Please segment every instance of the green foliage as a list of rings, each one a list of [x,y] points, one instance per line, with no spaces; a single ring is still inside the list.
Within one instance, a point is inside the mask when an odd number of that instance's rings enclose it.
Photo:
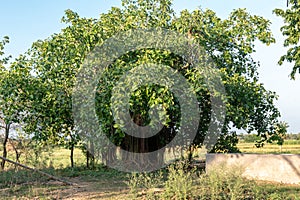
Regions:
[[[99,32],[98,26],[94,26],[96,20],[92,19],[82,19],[74,12],[67,10],[66,16],[62,18],[62,21],[69,24],[61,33],[52,35],[49,39],[42,41],[38,41],[34,43],[28,53],[30,54],[30,64],[35,74],[36,85],[32,95],[34,97],[31,101],[35,106],[29,112],[30,123],[26,123],[25,129],[27,133],[34,134],[33,139],[45,144],[59,144],[73,151],[75,146],[80,140],[79,134],[74,126],[72,111],[72,94],[75,76],[86,54],[99,40],[98,32]],[[72,156],[71,163],[73,165]]]
[[[217,144],[215,145],[211,151],[213,153],[240,153],[240,151],[236,145],[238,142],[238,138],[235,132],[230,133],[232,134],[222,134],[219,139]]]
[[[1,69],[0,76],[1,76],[0,89],[0,93],[1,97],[0,98],[1,104],[0,108],[2,115],[4,124],[20,123],[26,114],[24,113],[28,108],[30,106],[28,101],[29,97],[29,91],[33,89],[33,82],[30,73],[30,69],[27,67],[26,62],[23,61],[24,56],[20,56],[8,69]]]
[[[274,129],[274,134],[270,135],[270,138],[268,140],[269,143],[271,143],[275,141],[278,145],[282,145],[287,132],[287,128],[289,127],[287,123],[285,122],[278,122],[280,123],[276,123],[274,127],[275,131]]]
[[[202,10],[198,9],[191,12],[184,10],[176,17],[172,7],[172,1],[150,0],[142,1],[122,0],[123,8],[112,7],[106,14],[101,14],[99,19],[82,18],[75,12],[67,10],[61,21],[68,25],[59,34],[54,34],[45,40],[35,42],[29,52],[30,57],[29,64],[34,72],[35,90],[31,91],[30,104],[35,106],[28,110],[31,123],[26,123],[26,132],[34,135],[34,139],[48,143],[61,144],[71,149],[81,140],[74,124],[72,113],[72,95],[77,73],[87,55],[96,45],[100,45],[107,39],[121,31],[127,31],[131,29],[161,27],[175,31],[187,36],[203,47],[212,58],[222,76],[222,80],[226,91],[226,116],[220,141],[214,151],[232,152],[237,150],[235,146],[237,142],[236,134],[228,134],[230,128],[229,124],[233,123],[233,127],[244,129],[248,132],[255,131],[264,138],[275,140],[281,140],[277,136],[275,125],[278,121],[280,114],[274,103],[277,98],[276,93],[266,90],[258,80],[258,74],[257,69],[260,65],[252,59],[251,55],[255,50],[254,41],[258,40],[267,45],[275,41],[270,30],[270,22],[262,17],[251,15],[243,9],[234,10],[227,19],[222,20],[211,10]],[[201,145],[208,130],[209,122],[215,119],[211,115],[210,97],[215,94],[210,93],[203,83],[203,77],[197,73],[188,61],[166,50],[146,49],[142,49],[132,52],[128,52],[106,68],[103,76],[99,83],[96,99],[96,110],[102,130],[116,145],[125,147],[125,133],[120,129],[121,125],[115,123],[110,109],[111,90],[123,73],[143,63],[154,63],[165,64],[177,70],[195,87],[201,111],[201,121],[199,125],[198,133],[194,141],[195,145]],[[146,125],[149,121],[149,109],[156,104],[162,104],[164,109],[159,116],[166,116],[164,135],[169,136],[171,132],[178,131],[179,106],[178,101],[166,87],[152,85],[137,90],[132,94],[130,110],[134,119],[139,118],[140,125]],[[157,139],[159,143],[167,143],[165,137]]]
[[[276,9],[273,11],[276,15],[281,17],[284,19],[284,23],[286,23],[280,29],[282,33],[286,38],[284,42],[284,47],[289,47],[285,55],[281,56],[281,57],[278,63],[282,65],[284,61],[286,61],[294,64],[291,74],[291,78],[295,80],[295,74],[298,72],[296,71],[300,72],[300,20],[300,15],[299,17],[300,9],[300,1],[298,0],[288,0],[289,4],[292,6],[285,10],[281,9]]]
[[[9,67],[4,67],[3,64],[8,64],[9,57],[4,58],[0,60],[0,128],[4,131],[3,148],[3,157],[7,157],[7,151],[6,147],[8,140],[10,136],[10,131],[12,127],[21,124],[25,120],[28,109],[30,105],[28,102],[29,96],[29,92],[32,88],[32,79],[30,73],[30,69],[27,62],[23,60],[25,60],[25,56],[21,55],[12,63],[11,63]],[[9,38],[4,36],[4,40],[0,44],[0,56],[4,55],[3,49],[5,44],[9,42]],[[1,163],[1,168],[4,169],[5,163],[3,159]]]
[[[277,97],[275,93],[266,90],[263,85],[258,82],[258,77],[257,70],[258,64],[251,58],[250,54],[255,51],[253,40],[258,39],[267,45],[275,41],[269,29],[270,22],[260,17],[250,15],[244,10],[240,9],[232,12],[228,19],[222,21],[213,11],[209,10],[204,11],[200,10],[196,10],[190,13],[186,10],[182,11],[178,18],[174,18],[170,15],[171,19],[168,28],[179,32],[183,34],[187,34],[203,46],[212,57],[223,75],[223,82],[225,86],[228,100],[226,107],[226,118],[223,132],[224,136],[229,129],[228,125],[231,121],[235,127],[246,129],[248,132],[255,131],[267,138],[266,133],[273,134],[273,126],[277,123],[277,119],[280,115],[277,109],[273,104]],[[202,120],[200,126],[199,133],[195,140],[196,144],[201,144],[208,127],[207,125],[210,118],[209,114],[208,97],[202,99]],[[160,54],[164,60],[171,61],[172,67],[177,68],[187,77],[187,73],[184,70],[185,63],[179,59],[170,54],[156,51],[154,55]],[[128,54],[126,60],[118,61],[116,64],[125,71],[124,65],[131,63],[129,60],[136,62],[137,64],[145,62],[143,54],[140,56],[135,52]],[[196,79],[197,75],[194,71],[188,80],[195,83],[196,88],[200,86],[202,82]],[[110,107],[108,100],[110,96],[103,97],[100,93],[99,97],[104,104],[98,108]],[[108,94],[113,85],[105,86],[105,83],[101,82],[101,93]],[[113,123],[112,116],[98,114],[105,117],[107,125]],[[151,61],[161,62],[161,58],[156,58],[150,54],[147,59]],[[118,80],[118,75],[113,74],[108,83],[113,84],[114,80]],[[202,92],[198,93],[199,97],[203,97],[206,91],[202,89],[198,89]],[[119,131],[106,129],[105,132],[115,133]],[[229,139],[230,134],[225,141],[236,142],[236,139]],[[136,7],[143,10],[141,4],[137,2]],[[135,7],[132,3],[126,9]],[[140,24],[143,24],[145,18],[141,18]],[[125,13],[135,12],[130,10],[126,10]],[[143,108],[147,111],[147,106]],[[122,138],[125,134],[120,134]],[[138,94],[143,93],[139,90]],[[149,20],[153,19],[150,16]],[[116,70],[119,72],[117,66]]]
[[[1,57],[5,54],[4,49],[5,46],[8,42],[9,44],[9,38],[8,36],[4,36],[3,40],[1,41],[0,42],[0,55]],[[1,68],[5,67],[2,65],[7,64],[11,56],[6,57],[2,58],[0,60],[0,66]]]

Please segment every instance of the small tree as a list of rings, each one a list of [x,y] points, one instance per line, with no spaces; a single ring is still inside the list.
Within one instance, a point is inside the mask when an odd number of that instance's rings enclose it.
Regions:
[[[0,63],[0,108],[0,112],[1,128],[4,129],[3,148],[3,157],[6,158],[7,154],[7,144],[12,126],[15,124],[21,123],[24,118],[26,114],[25,109],[27,105],[27,94],[28,90],[27,86],[31,84],[29,79],[30,75],[29,68],[27,68],[26,63],[23,56],[19,56],[21,57],[14,62],[6,69],[2,64],[7,64],[9,58],[4,58]],[[8,37],[5,37],[3,41],[0,44],[0,54],[3,55],[3,47],[8,41]],[[5,160],[2,160],[1,164],[1,168],[4,169],[5,165]]]

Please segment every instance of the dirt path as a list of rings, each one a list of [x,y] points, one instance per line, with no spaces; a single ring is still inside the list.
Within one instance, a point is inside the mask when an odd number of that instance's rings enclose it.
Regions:
[[[49,195],[54,199],[77,200],[100,199],[105,199],[103,200],[110,199],[127,199],[131,196],[129,194],[129,190],[126,186],[123,181],[111,180],[112,181],[104,180],[97,180],[97,179],[86,181],[81,180],[79,177],[75,177],[77,178],[73,178],[69,179],[70,181],[75,183],[79,185],[77,186],[68,186],[61,189],[53,190]],[[61,184],[59,183],[54,183],[57,184]],[[51,183],[52,184],[55,182]]]

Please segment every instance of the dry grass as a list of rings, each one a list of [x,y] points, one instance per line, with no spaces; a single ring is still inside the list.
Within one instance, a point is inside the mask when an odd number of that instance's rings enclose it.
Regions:
[[[280,154],[300,154],[300,142],[299,140],[299,144],[295,143],[294,144],[290,144],[287,142],[282,145],[282,146],[275,144],[265,144],[264,147],[258,148],[256,147],[254,143],[240,143],[236,146],[244,153],[259,153],[266,154],[271,153]]]

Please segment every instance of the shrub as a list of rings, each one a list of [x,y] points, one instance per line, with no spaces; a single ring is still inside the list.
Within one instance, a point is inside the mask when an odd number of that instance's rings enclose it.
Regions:
[[[165,199],[176,199],[181,200],[190,199],[192,196],[194,188],[194,183],[193,179],[194,179],[196,175],[195,170],[196,169],[188,170],[188,164],[184,162],[179,162],[179,163],[172,165],[171,164],[168,168],[168,174],[167,179],[164,184],[164,192],[162,196]]]

